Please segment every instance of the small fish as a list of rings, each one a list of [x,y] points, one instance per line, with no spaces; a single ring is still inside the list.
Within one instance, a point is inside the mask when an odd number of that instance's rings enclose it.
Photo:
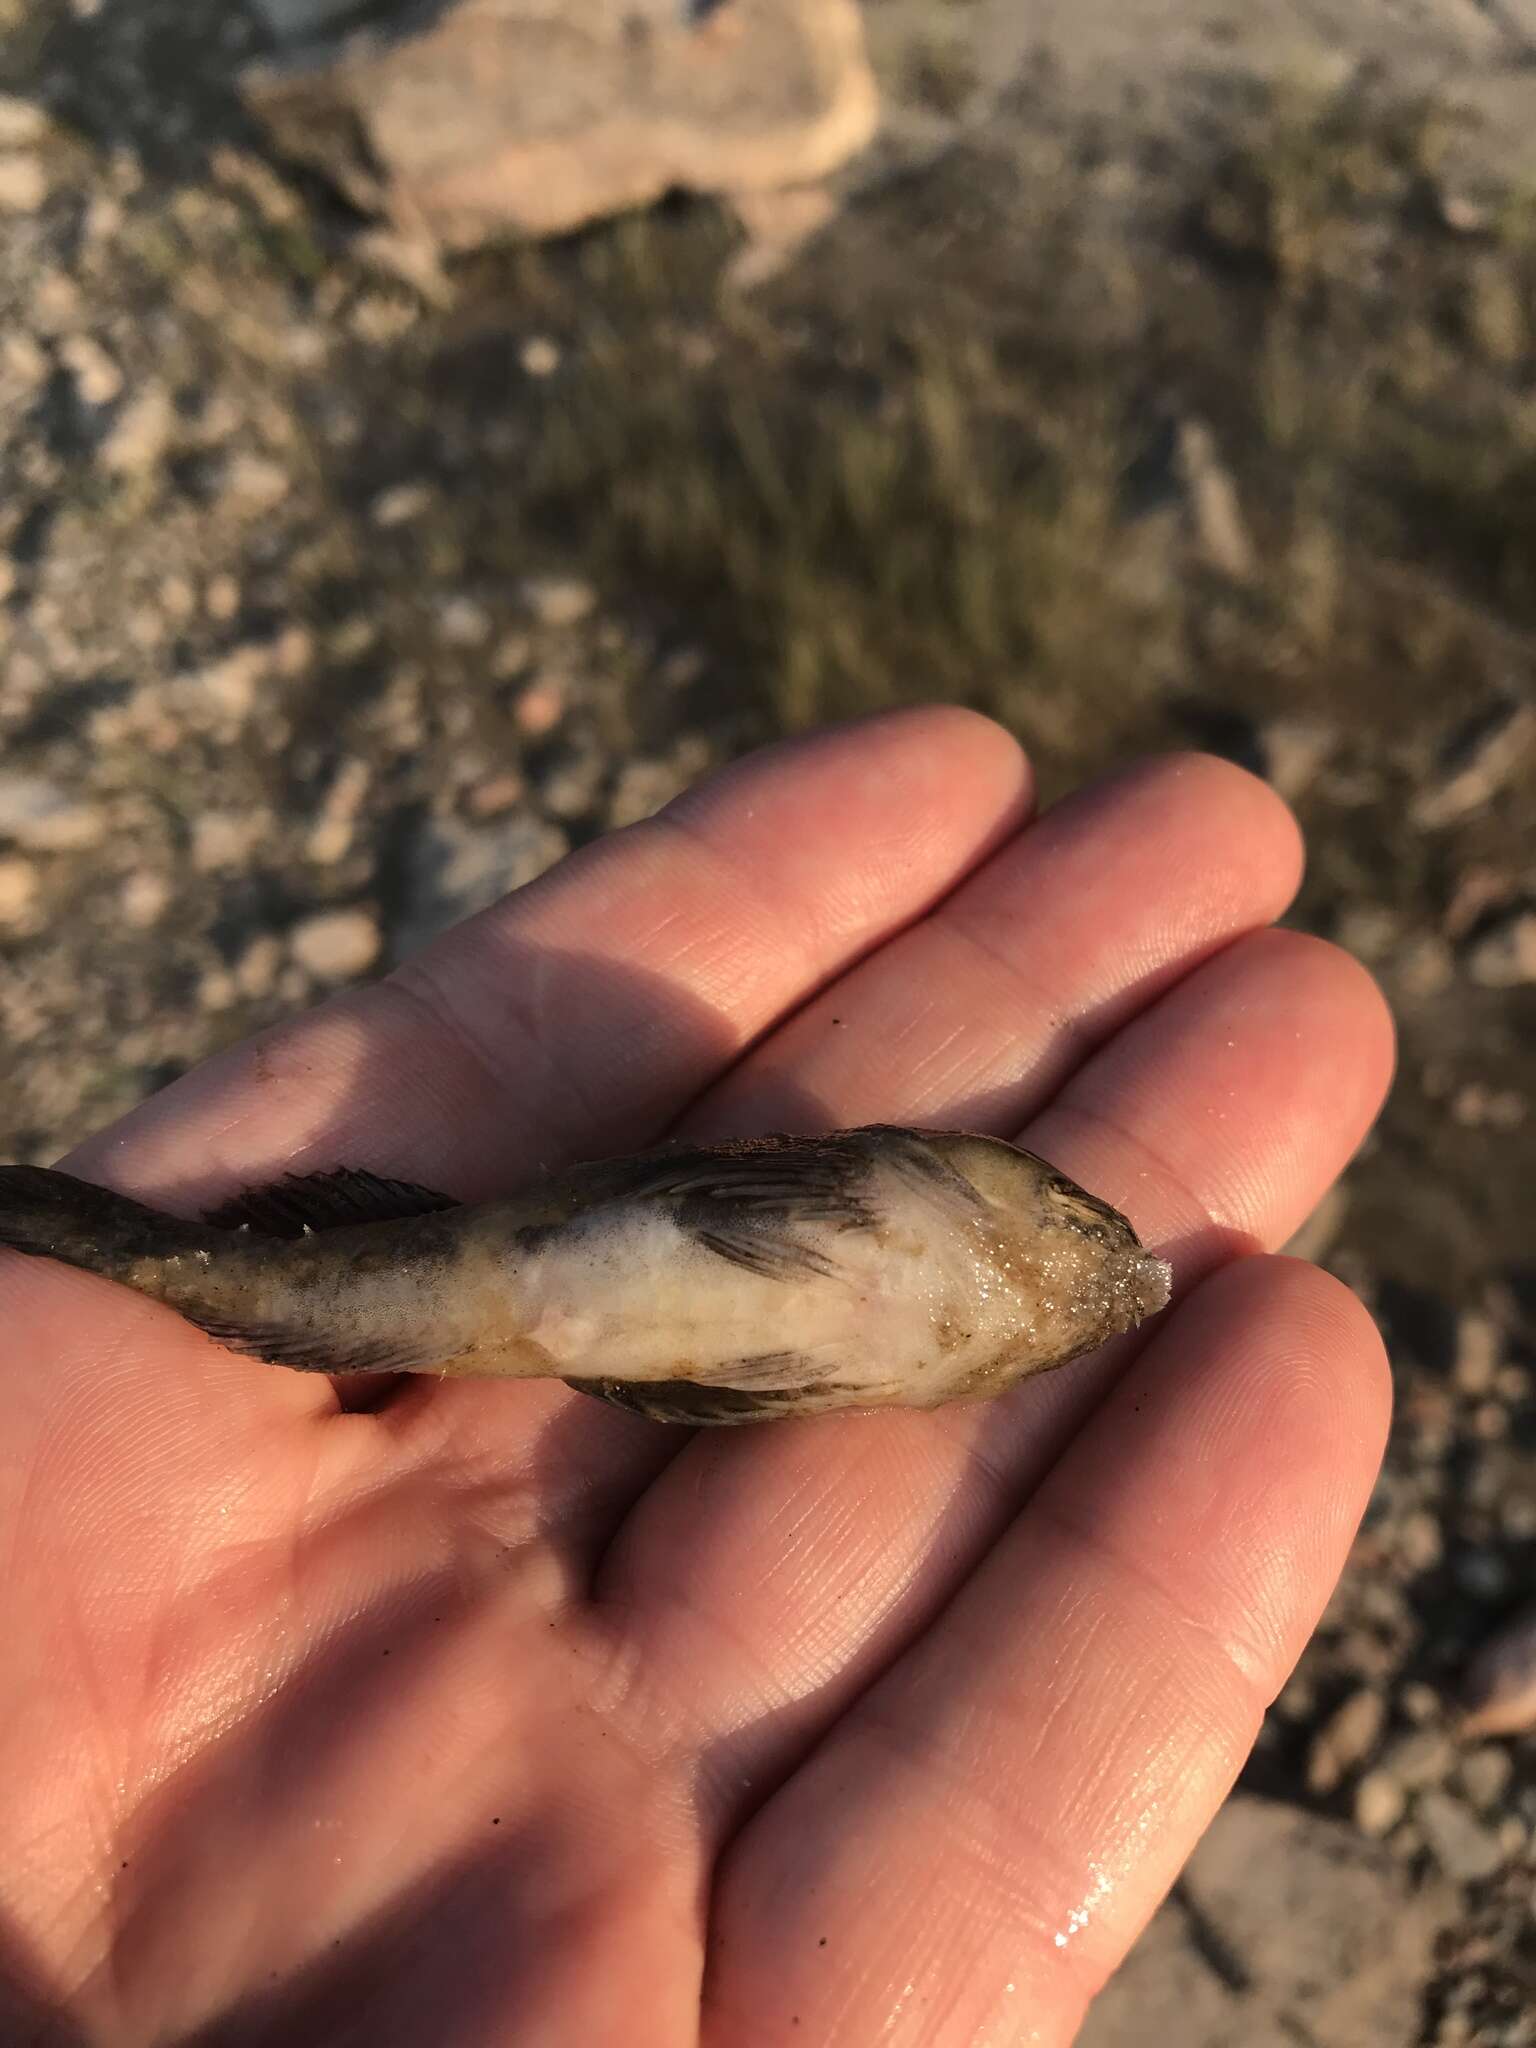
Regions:
[[[53,1170],[0,1166],[0,1244],[107,1276],[169,1305],[228,1348],[302,1371],[557,1378],[655,1420],[711,1425],[891,1404],[921,1408],[995,1395],[1026,1375],[1063,1364],[1160,1310],[1170,1298],[1170,1267],[1143,1250],[1127,1220],[1031,1154],[990,1137],[874,1126],[817,1137],[775,1136],[580,1165],[515,1198],[467,1207],[423,1188],[352,1169],[281,1179],[189,1223]]]

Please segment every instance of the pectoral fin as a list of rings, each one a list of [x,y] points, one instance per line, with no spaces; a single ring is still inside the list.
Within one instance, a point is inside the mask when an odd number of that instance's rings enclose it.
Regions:
[[[566,1382],[574,1389],[658,1422],[695,1426],[737,1425],[792,1416],[807,1389],[796,1387],[755,1391],[724,1385],[703,1385],[686,1381],[629,1381],[613,1379],[573,1380]]]

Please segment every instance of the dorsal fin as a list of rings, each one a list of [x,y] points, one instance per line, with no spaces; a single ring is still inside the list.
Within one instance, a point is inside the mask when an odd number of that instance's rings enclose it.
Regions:
[[[343,1168],[306,1175],[288,1174],[272,1184],[250,1188],[205,1213],[206,1222],[224,1229],[248,1228],[262,1235],[295,1238],[309,1232],[349,1225],[396,1220],[458,1207],[457,1199],[408,1182],[385,1178],[363,1169]]]

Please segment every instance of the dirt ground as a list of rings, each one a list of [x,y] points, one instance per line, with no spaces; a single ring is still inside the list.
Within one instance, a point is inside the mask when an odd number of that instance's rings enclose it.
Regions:
[[[1145,748],[1198,742],[1257,768],[1297,806],[1312,850],[1296,921],[1350,946],[1381,977],[1401,1024],[1401,1075],[1388,1112],[1308,1246],[1364,1294],[1390,1333],[1401,1393],[1391,1454],[1348,1579],[1266,1730],[1228,1827],[1283,1833],[1255,1862],[1281,1913],[1307,1856],[1361,1931],[1289,1982],[1220,1869],[1197,1864],[1135,1968],[1138,1992],[1098,2020],[1102,2045],[1143,2040],[1157,1985],[1188,1989],[1189,2040],[1500,2044],[1536,2043],[1536,1739],[1458,1745],[1452,1703],[1465,1661],[1536,1579],[1536,1198],[1536,9],[1531,0],[1381,0],[1229,9],[1192,0],[868,0],[886,128],[842,179],[832,226],[752,293],[728,282],[740,232],[720,207],[681,200],[543,248],[498,248],[435,271],[266,150],[231,85],[261,33],[240,8],[190,0],[1,1],[0,169],[0,1153],[45,1160],[207,1053],[383,964],[593,834],[646,813],[710,765],[777,731],[920,695],[984,705],[1032,746],[1048,795]],[[1385,1953],[1409,2015],[1383,2035],[1334,1994]]]

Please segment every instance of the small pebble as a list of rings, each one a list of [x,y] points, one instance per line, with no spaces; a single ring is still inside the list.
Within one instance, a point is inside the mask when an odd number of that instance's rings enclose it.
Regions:
[[[193,820],[191,831],[191,854],[193,866],[201,873],[238,870],[246,864],[269,825],[269,819],[261,812],[235,813],[209,810],[201,813]]]
[[[96,806],[74,796],[40,776],[0,771],[0,839],[8,839],[29,852],[58,852],[78,850],[98,844],[105,832],[105,821]]]
[[[1456,1559],[1454,1568],[1457,1585],[1473,1598],[1490,1603],[1503,1599],[1509,1591],[1509,1568],[1503,1556],[1497,1551],[1486,1549],[1467,1550]]]
[[[484,605],[463,593],[442,600],[437,609],[437,631],[444,644],[462,648],[482,647],[489,639],[494,623]]]
[[[9,93],[0,93],[0,151],[20,150],[39,143],[48,133],[49,119],[45,109],[35,102]]]
[[[525,606],[540,625],[555,629],[572,627],[589,617],[596,605],[596,593],[589,585],[574,578],[531,578],[522,584],[520,595]]]
[[[1457,1320],[1456,1349],[1453,1371],[1456,1384],[1461,1391],[1470,1395],[1485,1395],[1494,1385],[1503,1352],[1503,1339],[1497,1324],[1485,1312],[1469,1309],[1462,1312]]]
[[[100,446],[99,459],[104,469],[121,477],[145,476],[159,464],[171,441],[176,416],[169,393],[158,383],[150,382],[129,397]]]
[[[562,359],[558,345],[547,336],[530,336],[523,344],[518,357],[525,374],[538,379],[549,378],[559,369]]]
[[[1487,1744],[1462,1757],[1458,1770],[1461,1785],[1468,1798],[1479,1811],[1488,1812],[1499,1804],[1508,1790],[1513,1772],[1513,1760],[1506,1750]]]
[[[1397,1779],[1382,1771],[1371,1771],[1361,1778],[1356,1788],[1354,1802],[1354,1815],[1356,1823],[1363,1833],[1373,1837],[1384,1836],[1396,1826],[1406,1811],[1406,1794]]]
[[[235,982],[241,994],[249,999],[258,999],[271,993],[282,964],[282,947],[273,935],[263,933],[252,939],[236,963],[234,970]]]
[[[565,694],[559,684],[537,681],[519,693],[513,708],[513,715],[519,730],[531,737],[541,737],[557,726],[565,711]]]
[[[420,517],[431,508],[434,496],[433,488],[425,482],[406,482],[389,487],[375,496],[370,508],[370,518],[376,527],[387,530],[403,526]]]
[[[0,154],[0,214],[32,214],[40,210],[48,197],[48,180],[42,164],[35,156],[21,153]]]
[[[1449,1877],[1460,1883],[1475,1883],[1493,1876],[1504,1864],[1504,1852],[1496,1834],[1481,1823],[1465,1805],[1440,1789],[1422,1791],[1415,1803],[1415,1816],[1437,1861]]]
[[[473,785],[466,794],[465,805],[471,815],[477,818],[491,818],[507,812],[520,802],[526,793],[526,786],[522,777],[514,772],[506,771],[489,777]]]
[[[239,611],[242,599],[240,583],[235,576],[227,572],[217,572],[209,580],[205,595],[205,607],[209,618],[219,623],[226,623],[234,618]]]
[[[1453,1745],[1445,1734],[1437,1729],[1421,1728],[1396,1739],[1382,1756],[1380,1768],[1410,1790],[1437,1784],[1444,1779],[1454,1759]]]
[[[322,982],[342,982],[363,973],[378,957],[382,939],[374,913],[360,908],[323,912],[302,921],[291,930],[288,940],[295,959],[312,977]]]
[[[123,374],[117,363],[102,345],[89,335],[77,334],[66,337],[59,345],[59,356],[72,375],[81,401],[89,407],[100,408],[112,404],[122,393],[124,382]]]
[[[1418,1510],[1405,1517],[1398,1532],[1399,1555],[1412,1571],[1419,1572],[1431,1569],[1440,1562],[1443,1550],[1439,1520],[1429,1511]]]
[[[0,925],[16,925],[22,923],[35,904],[38,893],[38,871],[32,862],[17,857],[0,859]]]
[[[225,467],[223,485],[226,496],[239,510],[254,515],[272,511],[289,495],[291,480],[288,468],[276,460],[249,452],[240,452],[231,457]]]
[[[171,894],[169,882],[164,876],[145,869],[130,876],[123,884],[119,899],[121,915],[130,927],[141,930],[150,928],[157,922],[169,903]]]
[[[1380,1694],[1365,1687],[1349,1695],[1330,1717],[1313,1742],[1309,1755],[1307,1783],[1311,1791],[1322,1796],[1332,1792],[1362,1762],[1379,1740],[1385,1721],[1385,1702]]]

